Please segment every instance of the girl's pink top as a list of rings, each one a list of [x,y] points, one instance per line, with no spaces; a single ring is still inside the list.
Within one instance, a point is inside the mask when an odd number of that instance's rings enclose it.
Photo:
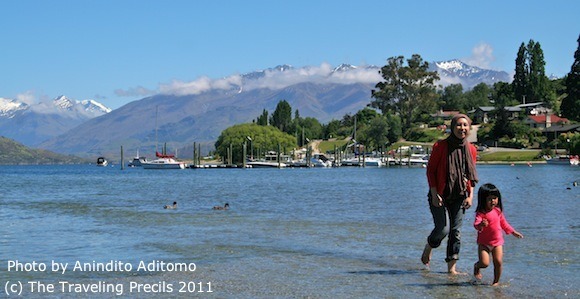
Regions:
[[[507,234],[511,234],[515,231],[508,222],[503,215],[502,211],[499,208],[495,207],[490,211],[485,213],[483,212],[476,212],[474,227],[478,230],[478,225],[482,222],[483,218],[488,220],[488,226],[484,227],[478,232],[477,243],[479,244],[491,246],[499,246],[504,244],[504,240],[502,230]]]

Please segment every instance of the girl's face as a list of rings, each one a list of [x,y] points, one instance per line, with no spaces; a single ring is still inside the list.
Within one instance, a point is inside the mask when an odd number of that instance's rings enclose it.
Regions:
[[[456,123],[455,127],[452,128],[453,132],[453,133],[457,138],[462,139],[466,138],[469,134],[470,130],[470,126],[468,120],[464,118],[459,118]]]
[[[486,199],[486,207],[487,211],[491,211],[493,208],[497,206],[499,201],[497,196],[493,195],[489,195]]]

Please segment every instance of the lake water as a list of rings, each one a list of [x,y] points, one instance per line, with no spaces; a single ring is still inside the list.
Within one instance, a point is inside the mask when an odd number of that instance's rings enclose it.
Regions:
[[[418,297],[571,298],[580,298],[580,217],[580,187],[572,186],[574,181],[580,182],[580,167],[543,165],[526,166],[478,165],[481,183],[493,182],[502,190],[506,217],[515,228],[525,235],[524,240],[506,236],[503,273],[500,287],[489,287],[493,274],[493,266],[484,270],[484,285],[471,285],[471,275],[451,277],[446,274],[444,246],[434,250],[430,270],[420,264],[420,256],[432,223],[426,200],[427,188],[424,168],[259,169],[205,169],[162,171],[112,167],[100,168],[93,165],[70,166],[0,166],[0,288],[4,297],[20,290],[25,297],[96,298],[190,297],[231,298],[381,298]],[[473,209],[467,211],[463,228],[463,244],[458,269],[470,273],[477,256],[473,223],[474,213]],[[212,206],[230,203],[228,211],[214,211]],[[53,263],[69,263],[65,273],[59,268],[52,268]],[[178,203],[176,211],[162,208],[174,201]],[[114,266],[118,269],[98,269],[96,264]],[[72,269],[76,263],[92,267]],[[191,268],[178,272],[183,264]]]

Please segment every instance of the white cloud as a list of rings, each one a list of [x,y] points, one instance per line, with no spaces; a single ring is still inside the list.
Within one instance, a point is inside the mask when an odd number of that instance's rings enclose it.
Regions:
[[[333,72],[333,68],[330,64],[324,63],[319,66],[287,69],[283,71],[275,70],[268,70],[264,71],[264,76],[256,79],[243,80],[242,75],[234,75],[218,79],[214,79],[204,76],[192,81],[175,80],[169,83],[160,84],[156,91],[150,90],[140,86],[135,88],[124,90],[119,89],[114,92],[119,96],[144,96],[156,94],[168,94],[181,96],[186,95],[194,95],[213,90],[233,90],[246,91],[261,88],[268,88],[274,90],[281,89],[295,84],[307,82],[316,83],[334,83],[341,84],[364,83],[376,83],[383,80],[377,70],[363,67],[353,69],[346,71]]]
[[[26,91],[26,92],[16,95],[16,101],[24,103],[28,105],[33,105],[37,103],[38,101],[37,97],[36,96],[33,91]]]
[[[323,62],[320,66],[291,69],[281,72],[274,70],[270,70],[266,71],[264,77],[259,79],[250,81],[245,83],[244,89],[249,90],[257,88],[281,89],[292,85],[307,82],[319,84],[326,83],[348,84],[357,83],[377,83],[382,79],[376,69],[358,68],[347,71],[339,72],[333,72],[333,66]]]
[[[486,69],[490,69],[491,64],[496,60],[493,54],[493,48],[491,45],[484,43],[480,43],[473,48],[471,57],[463,59],[465,63],[482,68]]]
[[[169,94],[182,96],[183,95],[199,94],[214,89],[226,90],[231,89],[237,89],[241,84],[241,76],[237,75],[234,75],[229,77],[218,79],[211,79],[205,76],[193,81],[185,82],[179,80],[175,80],[168,84],[161,84],[159,87],[159,93],[164,94]]]

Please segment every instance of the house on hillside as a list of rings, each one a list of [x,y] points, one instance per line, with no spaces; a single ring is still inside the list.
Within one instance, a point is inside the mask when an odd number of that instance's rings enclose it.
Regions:
[[[552,110],[544,106],[542,102],[532,103],[522,104],[514,106],[509,106],[504,108],[508,114],[508,119],[512,120],[517,118],[521,115],[542,115],[551,114]],[[468,112],[472,117],[474,124],[478,124],[489,123],[493,118],[493,111],[495,111],[495,107],[491,106],[481,106]]]
[[[491,106],[482,106],[468,112],[468,114],[472,116],[473,123],[478,124],[489,123],[493,118],[493,111],[495,111],[495,107]],[[516,106],[506,107],[504,108],[508,114],[508,119],[512,120],[517,118],[523,109]]]
[[[569,119],[559,117],[554,114],[545,114],[541,115],[530,115],[522,122],[528,125],[532,128],[536,128],[542,130],[544,130],[553,126],[561,126],[565,125],[569,123]]]
[[[558,125],[553,125],[543,130],[542,133],[547,137],[548,141],[551,141],[555,139],[560,135],[564,133],[580,133],[580,124],[562,124]]]

